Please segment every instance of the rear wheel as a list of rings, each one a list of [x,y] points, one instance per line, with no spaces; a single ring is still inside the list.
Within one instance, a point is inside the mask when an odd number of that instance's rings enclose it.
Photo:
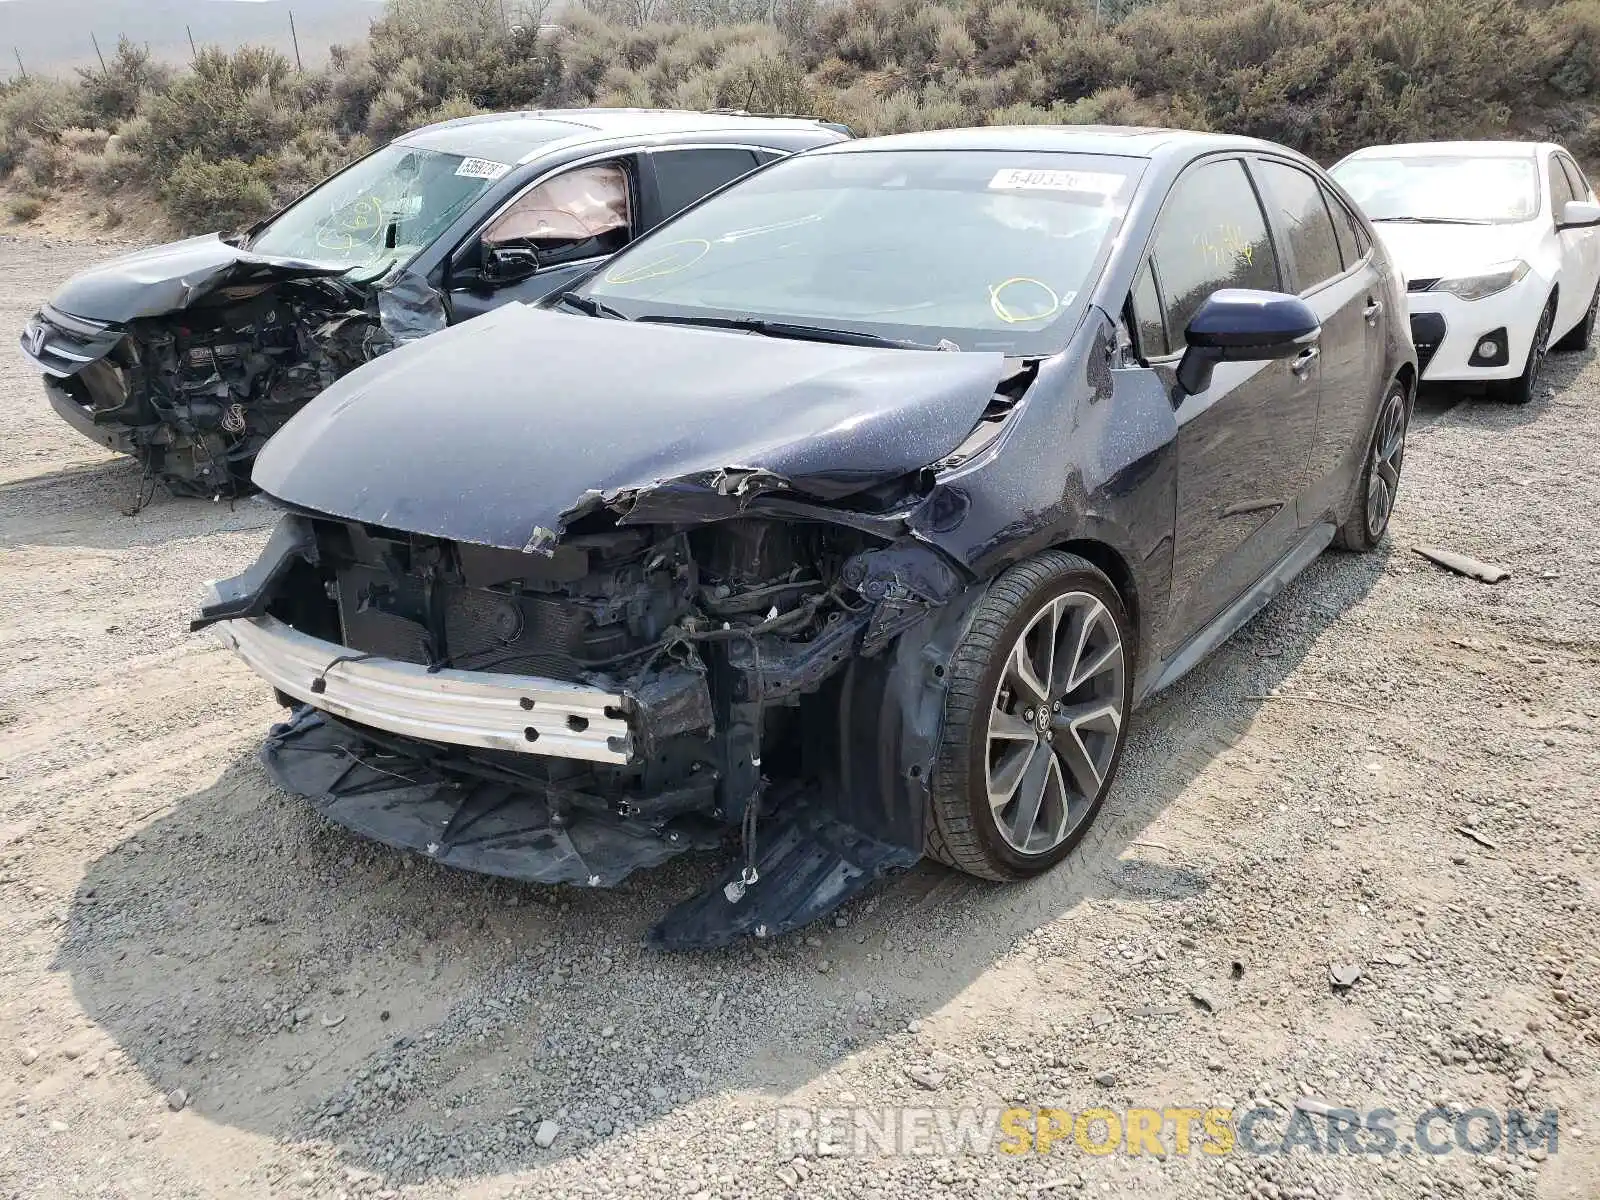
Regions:
[[[1336,545],[1347,550],[1365,552],[1376,548],[1386,534],[1398,489],[1405,453],[1405,441],[1409,419],[1409,404],[1404,385],[1394,382],[1379,409],[1360,481],[1359,498],[1336,535]]]
[[[1122,749],[1131,696],[1131,633],[1121,600],[1107,577],[1083,557],[1052,550],[1005,571],[980,603],[952,661],[934,780],[927,852],[952,866],[983,879],[1016,880],[1040,873],[1062,860],[1085,834],[1114,778]]]
[[[1491,384],[1491,396],[1509,403],[1526,404],[1533,399],[1541,370],[1549,348],[1548,344],[1555,314],[1556,298],[1552,296],[1542,313],[1534,334],[1522,374],[1513,379],[1501,381]]]

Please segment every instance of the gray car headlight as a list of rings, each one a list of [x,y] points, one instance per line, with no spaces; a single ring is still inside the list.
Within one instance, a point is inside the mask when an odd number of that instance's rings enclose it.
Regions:
[[[1436,292],[1447,292],[1467,301],[1482,299],[1505,290],[1524,278],[1530,270],[1529,264],[1521,259],[1493,266],[1482,272],[1472,275],[1440,280],[1430,290]]]

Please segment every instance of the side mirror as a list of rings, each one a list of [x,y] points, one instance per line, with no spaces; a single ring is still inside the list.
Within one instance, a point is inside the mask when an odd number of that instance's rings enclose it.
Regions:
[[[497,245],[484,242],[482,250],[482,278],[489,284],[498,286],[517,282],[530,277],[538,271],[540,265],[537,252],[531,245],[515,243]]]
[[[1216,364],[1229,361],[1264,361],[1292,358],[1317,341],[1321,331],[1320,322],[1313,310],[1299,298],[1278,292],[1224,288],[1212,294],[1197,311],[1186,329],[1186,349],[1177,371],[1178,384],[1186,394],[1195,394],[1208,388]]]
[[[1600,226],[1600,204],[1584,201],[1575,200],[1566,202],[1562,207],[1556,224],[1557,230],[1562,230]]]

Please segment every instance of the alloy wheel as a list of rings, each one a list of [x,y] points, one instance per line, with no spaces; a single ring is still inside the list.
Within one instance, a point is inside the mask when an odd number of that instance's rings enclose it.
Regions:
[[[1029,856],[1047,853],[1067,839],[1092,809],[1116,755],[1126,695],[1126,657],[1117,623],[1103,602],[1087,592],[1073,591],[1051,599],[1026,625],[1008,655],[995,694],[989,720],[985,778],[989,804],[997,831],[1012,848]]]
[[[1386,399],[1373,442],[1366,501],[1367,536],[1375,542],[1384,533],[1392,513],[1405,454],[1406,417],[1404,393],[1395,388]]]

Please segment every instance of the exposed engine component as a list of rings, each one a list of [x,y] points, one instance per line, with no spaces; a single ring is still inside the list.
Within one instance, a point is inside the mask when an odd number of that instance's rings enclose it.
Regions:
[[[539,881],[607,885],[685,849],[714,845],[728,828],[737,829],[746,863],[733,887],[765,869],[792,872],[796,922],[892,866],[913,862],[918,851],[874,838],[836,818],[808,810],[805,836],[773,823],[799,788],[826,786],[839,699],[827,691],[862,650],[875,624],[940,607],[960,585],[929,551],[884,547],[867,534],[829,522],[739,518],[696,527],[622,526],[568,534],[548,556],[474,545],[319,516],[287,518],[255,569],[223,585],[197,625],[254,617],[316,640],[310,673],[281,675],[284,703],[310,702],[270,738],[264,760],[278,781],[311,797],[326,814],[371,835],[458,865]],[[367,661],[406,665],[444,680],[523,679],[527,746],[480,737],[477,746],[425,740],[365,723],[349,682]],[[620,733],[602,741],[578,706],[552,731],[544,705],[558,703],[562,686],[606,704],[603,725]],[[584,743],[564,751],[550,744],[558,736]],[[256,651],[235,638],[230,643],[248,658]],[[668,941],[700,935],[662,931]]]
[[[291,415],[334,380],[391,346],[378,322],[353,304],[348,290],[331,282],[301,282],[256,289],[247,297],[218,292],[216,304],[133,324],[109,359],[113,371],[83,373],[80,386],[97,422],[115,422],[132,426],[135,449],[147,472],[177,495],[230,496],[247,489],[249,468],[257,450]]]

